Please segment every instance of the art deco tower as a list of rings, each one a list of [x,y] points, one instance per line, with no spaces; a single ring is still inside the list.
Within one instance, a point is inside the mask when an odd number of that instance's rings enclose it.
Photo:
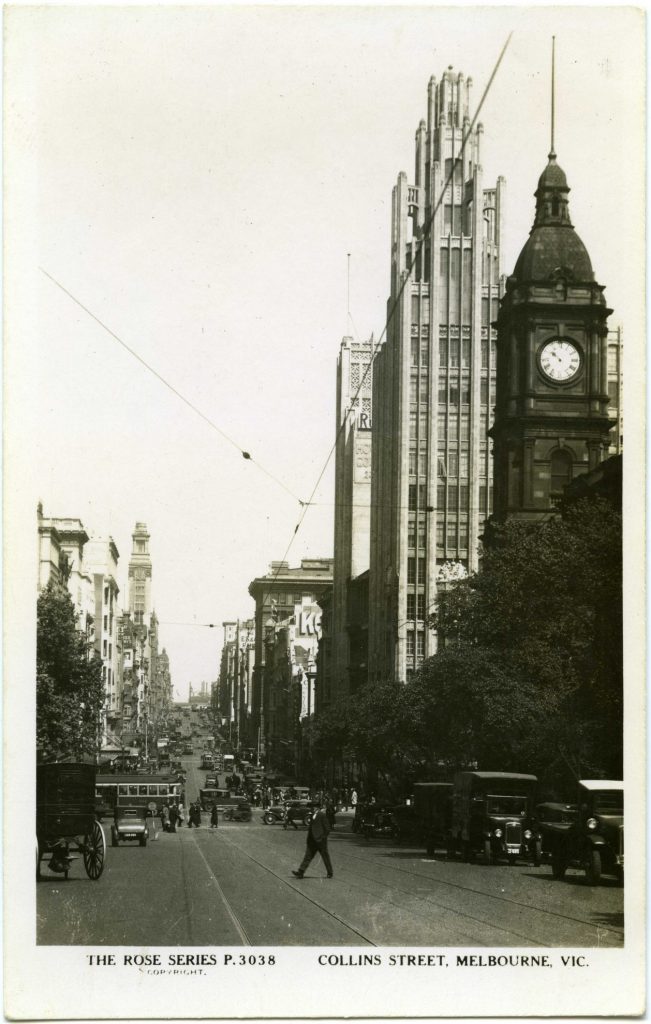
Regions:
[[[492,488],[488,433],[495,386],[495,347],[491,321],[497,317],[500,288],[500,244],[505,186],[502,177],[491,190],[483,187],[481,159],[482,126],[478,123],[462,152],[462,139],[469,133],[471,80],[446,70],[439,84],[433,77],[429,84],[427,123],[422,120],[417,130],[414,185],[401,173],[393,191],[390,317],[386,338],[374,362],[369,632],[369,678],[405,680],[435,648],[435,637],[426,620],[435,600],[440,577],[477,568],[481,529],[491,510]],[[430,218],[454,166],[454,173],[430,225]]]

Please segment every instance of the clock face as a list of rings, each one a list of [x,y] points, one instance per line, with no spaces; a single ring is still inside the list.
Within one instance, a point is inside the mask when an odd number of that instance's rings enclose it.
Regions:
[[[540,366],[546,377],[555,382],[566,382],[575,376],[581,366],[581,359],[579,351],[572,342],[560,338],[556,338],[547,342],[540,351]]]

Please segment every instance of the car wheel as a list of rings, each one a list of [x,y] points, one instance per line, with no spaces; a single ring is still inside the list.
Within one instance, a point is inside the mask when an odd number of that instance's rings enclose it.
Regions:
[[[115,829],[116,828],[112,828],[111,833],[111,845],[114,847],[118,846],[119,841],[117,833]]]
[[[515,866],[515,865],[517,861],[517,855],[512,854],[507,856],[507,859],[509,866]]]
[[[567,866],[565,859],[561,854],[555,851],[552,855],[552,873],[554,878],[559,880],[563,878],[566,872]]]
[[[599,849],[590,849],[587,854],[584,865],[586,875],[586,879],[589,885],[597,885],[601,877],[601,855]]]
[[[492,861],[492,855],[491,844],[490,839],[485,839],[483,844],[484,862],[485,864],[490,865]]]
[[[263,822],[267,825],[272,825],[274,822],[274,815],[271,813],[265,813],[263,816]]]
[[[533,864],[535,867],[539,867],[541,863],[542,857],[542,842],[539,838],[535,843],[534,847],[533,858]]]
[[[140,837],[139,842],[141,847],[146,847],[148,838],[145,834],[145,836]]]

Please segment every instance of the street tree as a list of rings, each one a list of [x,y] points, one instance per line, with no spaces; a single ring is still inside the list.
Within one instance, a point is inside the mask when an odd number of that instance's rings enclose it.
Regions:
[[[37,607],[37,665],[36,692],[37,748],[41,757],[47,759],[67,756],[78,757],[95,754],[97,750],[99,725],[104,696],[101,659],[92,652],[85,636],[78,628],[77,616],[69,592],[63,583],[51,580],[39,595]]]

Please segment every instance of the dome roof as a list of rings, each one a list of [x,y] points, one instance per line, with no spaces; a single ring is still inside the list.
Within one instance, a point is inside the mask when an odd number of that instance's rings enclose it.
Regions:
[[[548,164],[541,175],[538,182],[538,190],[549,189],[547,188],[569,190],[565,173],[556,162],[556,156],[553,152],[549,154],[549,160]]]
[[[543,281],[555,277],[557,272],[577,281],[587,282],[593,280],[593,272],[589,255],[585,246],[571,225],[541,225],[534,227],[517,260],[513,275],[517,279],[523,281]]]
[[[566,277],[577,281],[590,282],[594,280],[591,262],[585,246],[574,230],[570,219],[568,201],[569,188],[565,174],[556,162],[556,155],[553,148],[548,157],[548,163],[540,177],[536,194],[536,213],[533,227],[516,263],[513,275],[519,281],[545,281],[558,276]]]

